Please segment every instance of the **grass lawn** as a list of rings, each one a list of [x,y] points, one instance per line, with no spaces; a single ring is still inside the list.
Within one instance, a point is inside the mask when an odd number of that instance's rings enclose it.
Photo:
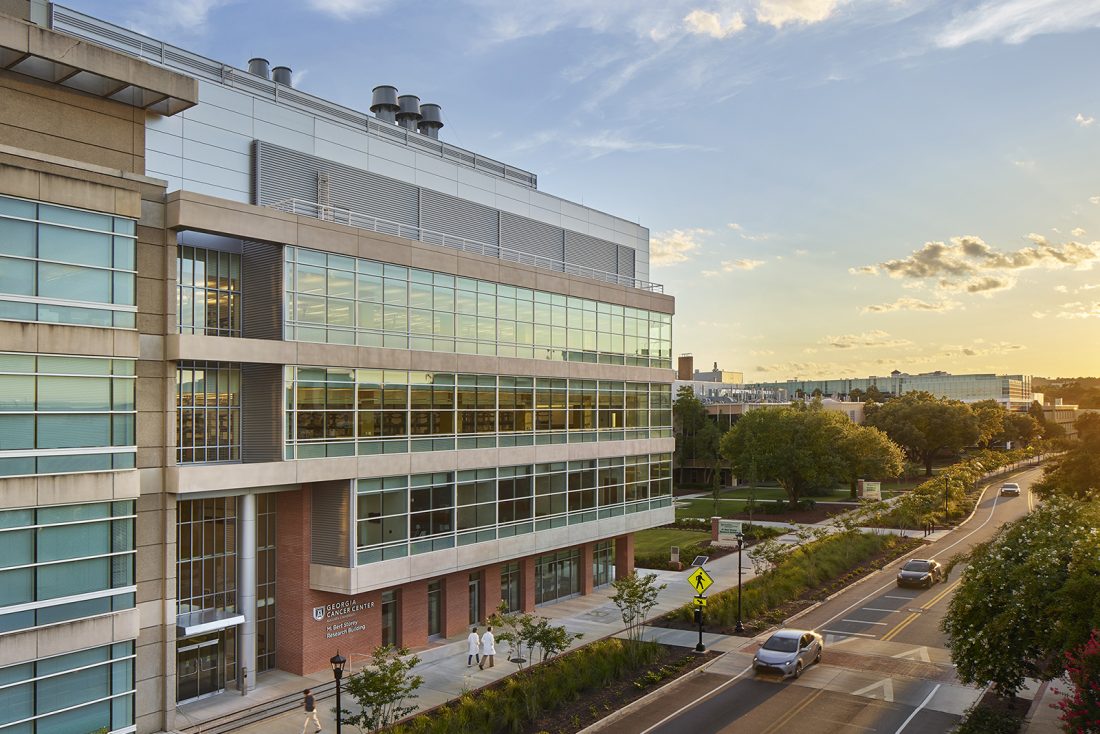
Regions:
[[[710,540],[710,533],[699,531],[685,530],[673,528],[654,528],[635,532],[635,555],[663,554],[667,555],[671,546],[685,547],[703,541]]]

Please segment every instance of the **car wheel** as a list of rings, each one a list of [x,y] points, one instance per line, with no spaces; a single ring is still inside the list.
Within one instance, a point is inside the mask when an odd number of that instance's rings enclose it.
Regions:
[[[797,661],[793,676],[796,679],[800,678],[803,670],[803,664],[801,659]]]
[[[814,663],[817,664],[821,662],[822,656],[822,651],[820,650],[819,649],[814,660]]]

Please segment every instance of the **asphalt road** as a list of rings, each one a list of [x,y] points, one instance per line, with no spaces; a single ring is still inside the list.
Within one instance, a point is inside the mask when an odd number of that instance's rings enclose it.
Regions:
[[[797,681],[752,673],[752,654],[767,635],[725,655],[709,668],[704,679],[682,686],[673,686],[630,713],[597,729],[601,732],[629,734],[713,734],[729,732],[830,734],[835,733],[936,734],[949,731],[980,692],[957,682],[939,623],[960,577],[958,567],[945,582],[926,589],[899,589],[894,582],[898,561],[869,580],[851,587],[793,622],[791,626],[818,630],[827,638],[822,662],[807,669]],[[1001,524],[1025,515],[1033,505],[1029,485],[1041,476],[1040,469],[1027,469],[991,483],[971,520],[915,555],[944,561],[993,535]],[[1020,497],[1000,497],[996,491],[1002,481],[1018,481],[1024,491]]]

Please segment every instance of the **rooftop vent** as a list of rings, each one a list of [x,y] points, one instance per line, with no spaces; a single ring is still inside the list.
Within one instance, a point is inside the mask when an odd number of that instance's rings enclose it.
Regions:
[[[413,131],[417,131],[417,125],[421,119],[420,100],[416,95],[401,95],[398,99],[399,108],[396,114],[396,121],[402,127]]]
[[[268,60],[260,57],[256,57],[248,60],[248,70],[250,74],[266,79],[270,79],[271,77],[270,69]]]
[[[272,80],[279,84],[289,87],[293,87],[292,80],[292,70],[286,66],[277,66],[272,69]]]
[[[437,104],[429,103],[420,105],[421,119],[417,126],[420,133],[434,139],[438,139],[438,132],[440,128],[444,126],[442,119],[441,107]]]
[[[397,88],[390,85],[381,85],[374,88],[372,94],[372,102],[370,109],[378,119],[391,123],[395,122],[395,116],[400,108],[398,102]]]

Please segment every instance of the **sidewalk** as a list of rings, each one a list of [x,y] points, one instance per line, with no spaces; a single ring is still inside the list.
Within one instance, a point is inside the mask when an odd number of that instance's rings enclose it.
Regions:
[[[1040,682],[1029,679],[1026,687],[1019,695],[1026,698],[1031,698],[1032,702],[1020,734],[1060,734],[1064,731],[1059,719],[1060,711],[1053,706],[1060,700],[1065,696],[1056,693],[1054,689],[1061,691],[1072,691],[1072,684],[1067,680],[1057,679],[1050,682]]]

